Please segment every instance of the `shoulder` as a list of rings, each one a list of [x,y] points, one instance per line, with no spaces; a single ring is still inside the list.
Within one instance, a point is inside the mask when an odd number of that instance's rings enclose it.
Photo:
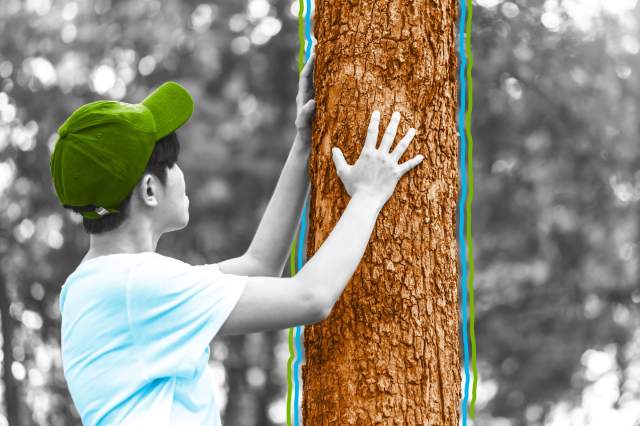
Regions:
[[[136,292],[152,292],[156,294],[166,292],[172,293],[211,279],[213,277],[221,273],[217,263],[194,265],[176,258],[160,254],[155,253],[145,253],[131,270],[129,278],[129,286],[131,291]]]
[[[161,275],[165,273],[174,273],[178,274],[183,273],[190,273],[202,271],[220,271],[218,263],[202,264],[194,264],[169,256],[154,252],[150,252],[141,257],[136,270],[141,270],[149,274],[157,275]]]

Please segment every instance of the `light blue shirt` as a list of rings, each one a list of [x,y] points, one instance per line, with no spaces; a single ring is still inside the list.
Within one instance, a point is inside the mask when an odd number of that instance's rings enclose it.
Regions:
[[[209,345],[232,311],[244,290],[248,277],[222,273],[217,264],[193,265],[153,252],[132,254],[120,253],[92,258],[80,264],[64,283],[60,296],[60,309],[62,317],[61,344],[63,370],[74,404],[86,426],[105,426],[110,425],[133,426],[149,425],[158,426],[221,426],[221,420],[214,396],[214,382],[208,364],[210,354]]]

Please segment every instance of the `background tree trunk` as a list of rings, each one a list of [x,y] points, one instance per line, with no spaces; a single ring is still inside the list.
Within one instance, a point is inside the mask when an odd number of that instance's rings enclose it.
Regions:
[[[328,318],[321,323],[305,327],[306,364],[302,368],[303,390],[302,413],[305,425],[354,424],[459,425],[460,408],[460,384],[458,280],[458,260],[456,236],[456,210],[458,194],[458,142],[456,128],[457,97],[455,35],[454,25],[458,17],[457,2],[451,0],[354,2],[345,0],[317,1],[314,29],[316,38],[315,95],[317,105],[309,173],[312,184],[307,258],[312,257],[332,230],[348,202],[348,196],[336,174],[330,151],[332,146],[340,147],[350,165],[355,162],[363,146],[372,110],[381,110],[381,120],[378,144],[394,109],[402,113],[394,146],[412,126],[418,131],[400,163],[422,152],[426,160],[402,178],[394,194],[381,211],[362,261]]]
[[[6,410],[6,417],[9,425],[14,425],[18,426],[23,424],[21,420],[20,397],[20,391],[18,383],[12,373],[11,367],[14,360],[12,343],[14,334],[15,325],[15,321],[10,314],[10,307],[11,303],[6,280],[1,267],[0,269],[0,316],[3,344],[2,342],[3,360],[2,364],[4,391],[4,399]]]
[[[264,333],[263,350],[263,370],[267,376],[263,387],[259,393],[259,399],[258,401],[259,407],[257,411],[258,414],[257,425],[266,426],[272,426],[274,423],[269,415],[269,409],[270,405],[277,396],[287,392],[286,385],[283,390],[276,376],[271,372],[276,371],[276,364],[278,360],[274,351],[278,342],[278,334],[281,331],[270,331]]]
[[[249,363],[245,356],[245,346],[248,335],[237,335],[226,337],[228,343],[229,353],[223,364],[227,373],[228,392],[227,393],[227,402],[222,420],[223,424],[253,425],[255,424],[250,391],[246,378],[246,372],[249,367]]]

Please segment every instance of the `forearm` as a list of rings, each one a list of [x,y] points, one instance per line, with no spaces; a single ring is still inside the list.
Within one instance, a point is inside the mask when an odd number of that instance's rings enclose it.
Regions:
[[[312,287],[311,291],[315,294],[328,311],[338,299],[355,271],[365,251],[382,205],[378,198],[362,193],[356,193],[351,199],[333,230],[314,255],[306,263],[296,276],[304,284]]]
[[[308,165],[309,149],[299,142],[301,138],[297,135],[278,180],[273,194],[266,208],[253,239],[247,252],[262,263],[269,270],[276,274],[281,274],[288,259],[291,246],[301,215],[305,199],[310,189],[308,173]]]

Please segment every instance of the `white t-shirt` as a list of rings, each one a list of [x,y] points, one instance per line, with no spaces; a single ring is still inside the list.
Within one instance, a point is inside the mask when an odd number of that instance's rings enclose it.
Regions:
[[[134,253],[119,253],[92,258],[80,264],[64,283],[60,296],[60,309],[62,317],[61,344],[63,370],[72,398],[84,425],[159,426],[221,426],[218,408],[214,399],[214,382],[208,366],[210,343],[232,311],[245,288],[248,276],[221,273],[217,264],[193,265],[153,252]]]

